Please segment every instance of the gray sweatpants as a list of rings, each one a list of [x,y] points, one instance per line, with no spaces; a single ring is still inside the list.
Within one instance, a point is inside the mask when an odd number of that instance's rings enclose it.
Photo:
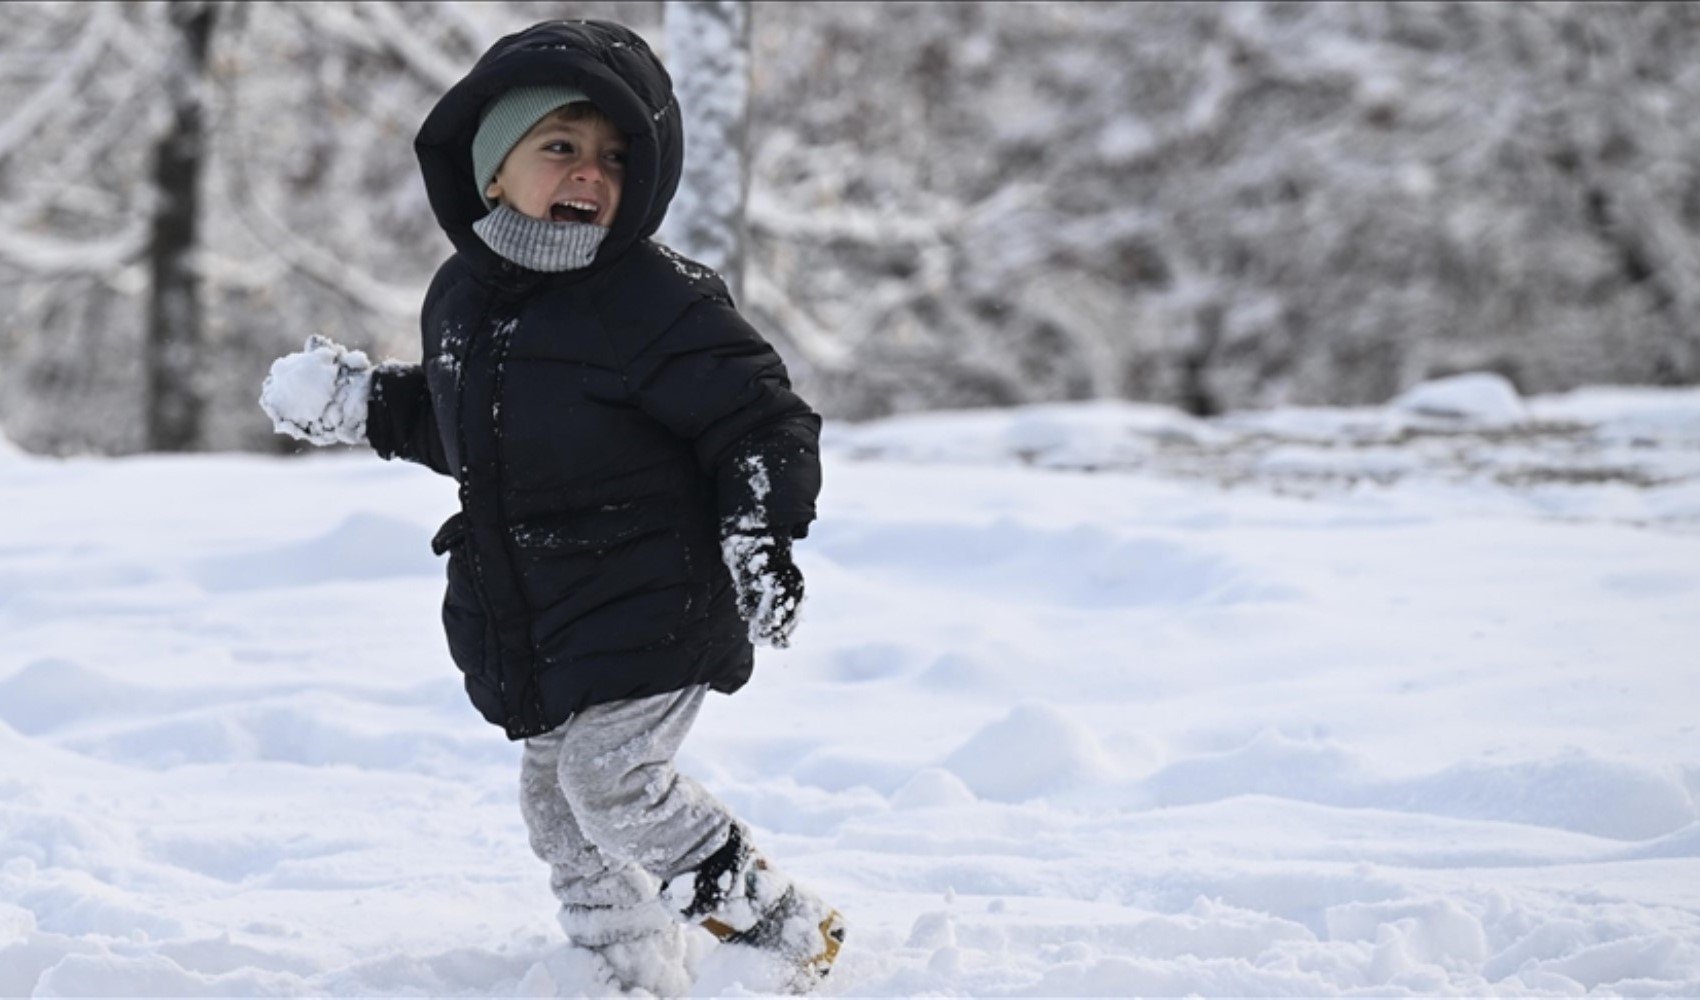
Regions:
[[[732,820],[726,809],[696,782],[676,772],[672,762],[700,708],[708,688],[699,686],[673,693],[597,706],[584,710],[553,731],[525,741],[521,777],[521,806],[535,853],[551,865],[551,886],[563,905],[563,923],[575,912],[627,909],[656,898],[656,879],[667,880],[693,869],[724,844]]]

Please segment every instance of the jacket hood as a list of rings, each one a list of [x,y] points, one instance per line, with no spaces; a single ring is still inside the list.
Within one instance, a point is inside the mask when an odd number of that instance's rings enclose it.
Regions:
[[[643,39],[630,29],[610,21],[547,21],[501,39],[432,108],[414,142],[433,213],[458,252],[481,272],[499,268],[503,262],[470,228],[488,212],[477,192],[471,149],[483,110],[495,97],[516,86],[562,84],[577,87],[627,136],[628,154],[617,216],[592,265],[572,274],[598,272],[633,244],[657,232],[679,184],[683,154],[682,122],[669,75]]]

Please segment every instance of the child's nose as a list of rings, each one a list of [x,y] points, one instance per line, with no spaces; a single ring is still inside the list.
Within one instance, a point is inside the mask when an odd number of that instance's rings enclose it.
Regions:
[[[572,175],[575,180],[587,182],[602,179],[603,173],[599,164],[593,159],[588,158],[577,162],[572,171]]]

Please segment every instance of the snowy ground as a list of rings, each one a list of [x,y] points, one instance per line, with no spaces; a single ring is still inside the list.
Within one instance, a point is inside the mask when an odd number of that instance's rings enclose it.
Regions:
[[[918,417],[832,431],[821,523],[799,552],[812,592],[795,649],[763,656],[750,689],[711,702],[682,762],[754,825],[766,850],[845,910],[853,936],[826,992],[862,995],[1317,995],[1341,993],[1700,994],[1700,392],[1600,391],[1520,403],[1478,383],[1372,410],[1288,411],[1203,422],[1149,406],[1089,405]],[[0,454],[0,995],[537,994],[564,987],[544,867],[530,856],[515,803],[516,750],[465,705],[436,624],[441,569],[426,546],[454,491],[428,472],[349,453],[291,461],[235,456],[55,461]],[[698,993],[742,993],[741,966],[698,936]]]

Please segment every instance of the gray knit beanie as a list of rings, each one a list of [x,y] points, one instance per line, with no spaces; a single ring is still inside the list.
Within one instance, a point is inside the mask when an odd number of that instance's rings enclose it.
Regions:
[[[472,145],[472,154],[478,194],[488,208],[496,204],[484,194],[509,152],[539,121],[557,109],[572,103],[589,99],[581,90],[564,86],[529,86],[510,89],[492,102],[485,111]]]

